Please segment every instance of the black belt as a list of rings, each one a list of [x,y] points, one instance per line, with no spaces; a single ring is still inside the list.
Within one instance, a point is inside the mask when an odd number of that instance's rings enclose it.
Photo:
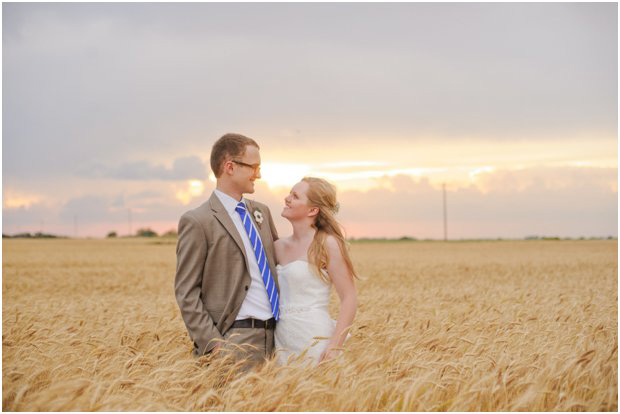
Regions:
[[[275,329],[276,323],[275,318],[272,318],[266,321],[260,320],[259,319],[247,318],[249,319],[237,320],[232,324],[231,328],[254,328]]]

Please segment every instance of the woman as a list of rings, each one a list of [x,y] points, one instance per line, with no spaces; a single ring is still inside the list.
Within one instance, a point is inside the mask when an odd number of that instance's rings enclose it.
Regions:
[[[281,215],[291,222],[293,229],[292,237],[276,240],[275,247],[280,295],[280,319],[276,325],[275,338],[276,352],[281,363],[286,363],[290,356],[305,355],[317,363],[334,357],[343,344],[356,313],[357,301],[353,280],[356,275],[346,247],[344,236],[339,224],[334,217],[338,209],[335,187],[321,178],[305,177],[294,186],[287,197]],[[340,299],[340,310],[337,322],[332,320],[328,312],[330,289],[333,284]]]

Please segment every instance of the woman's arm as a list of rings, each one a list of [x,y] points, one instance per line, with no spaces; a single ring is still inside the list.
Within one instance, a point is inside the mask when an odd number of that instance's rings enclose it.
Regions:
[[[335,287],[340,300],[340,309],[335,329],[326,349],[321,356],[319,362],[333,357],[335,352],[335,348],[340,348],[343,344],[356,313],[357,305],[357,297],[352,275],[350,274],[343,257],[338,242],[334,237],[330,235],[326,239],[326,244],[329,257],[329,263],[327,269],[329,275]]]

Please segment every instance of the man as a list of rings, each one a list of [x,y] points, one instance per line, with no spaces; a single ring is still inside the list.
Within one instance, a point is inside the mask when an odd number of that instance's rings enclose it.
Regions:
[[[275,266],[274,242],[278,237],[270,212],[266,205],[243,198],[243,193],[254,193],[254,180],[261,178],[259,145],[252,139],[238,134],[225,134],[213,145],[210,161],[212,170],[217,179],[217,186],[207,202],[183,215],[178,223],[177,264],[175,283],[175,296],[190,336],[194,343],[193,355],[199,356],[212,352],[218,352],[222,346],[226,346],[225,340],[238,345],[249,344],[240,351],[238,347],[232,346],[238,357],[247,358],[250,367],[271,356],[274,346],[274,333],[275,323],[279,316],[279,300]]]

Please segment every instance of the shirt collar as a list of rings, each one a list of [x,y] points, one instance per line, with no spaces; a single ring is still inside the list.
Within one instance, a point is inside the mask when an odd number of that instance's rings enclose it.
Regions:
[[[239,202],[232,197],[225,193],[215,188],[214,192],[218,197],[222,203],[227,212],[231,215],[237,214],[235,209]],[[247,210],[247,205],[246,201],[244,197],[242,197],[241,200],[246,206]]]

